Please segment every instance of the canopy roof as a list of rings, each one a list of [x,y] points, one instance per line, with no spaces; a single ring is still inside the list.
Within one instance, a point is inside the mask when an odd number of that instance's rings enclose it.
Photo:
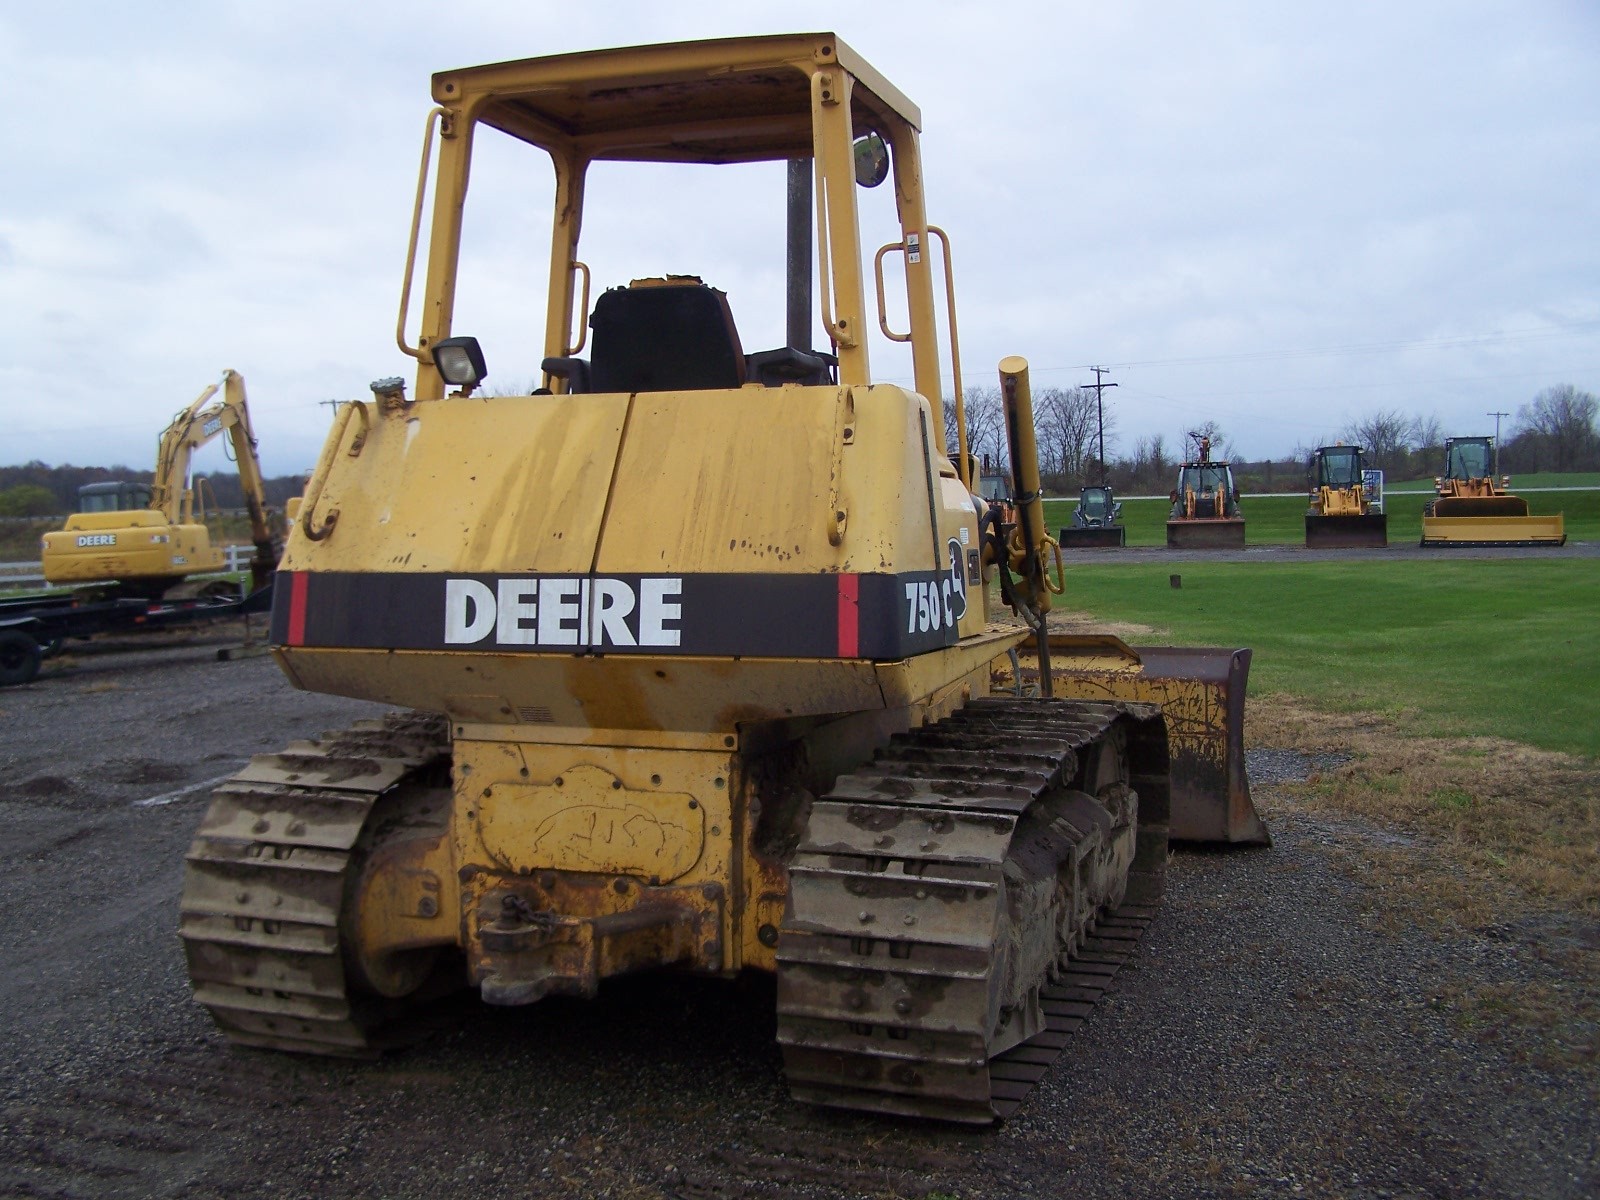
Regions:
[[[851,118],[858,133],[899,120],[920,129],[920,111],[852,49],[829,32],[709,40],[563,54],[442,72],[433,77],[433,97],[439,104],[461,108],[483,122],[530,143],[592,159],[674,162],[731,162],[807,157],[812,154],[811,74],[835,64],[855,78]]]

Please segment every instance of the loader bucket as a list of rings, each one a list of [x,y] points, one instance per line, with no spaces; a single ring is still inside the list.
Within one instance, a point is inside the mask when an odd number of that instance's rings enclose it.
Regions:
[[[1123,525],[1092,527],[1065,527],[1060,530],[1059,544],[1066,549],[1099,548],[1119,548],[1126,545],[1126,530]]]
[[[1168,548],[1221,549],[1242,549],[1245,545],[1245,523],[1243,519],[1185,519],[1166,522],[1167,534],[1166,541]]]
[[[1451,515],[1423,516],[1420,546],[1514,546],[1565,545],[1564,514],[1532,516],[1526,515]]]
[[[1384,513],[1369,514],[1323,515],[1307,514],[1305,518],[1305,544],[1307,548],[1387,547],[1387,519]]]
[[[1170,757],[1171,810],[1170,838],[1197,842],[1270,844],[1270,837],[1251,801],[1244,753],[1243,722],[1251,650],[1202,647],[1132,647],[1109,635],[1052,634],[1048,637],[1053,695],[1082,699],[1117,699],[1160,705],[1167,728]],[[991,689],[997,693],[1013,693],[1018,681],[1008,655],[991,663]],[[1030,641],[1017,650],[1023,688],[1038,685],[1038,654]]]

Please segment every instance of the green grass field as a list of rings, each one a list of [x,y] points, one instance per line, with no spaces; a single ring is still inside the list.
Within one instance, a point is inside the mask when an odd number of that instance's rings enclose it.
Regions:
[[[1248,497],[1240,503],[1246,522],[1246,545],[1304,545],[1305,496],[1300,494]],[[1592,491],[1535,493],[1527,496],[1530,512],[1536,515],[1563,513],[1568,540],[1584,541],[1600,539],[1600,487]],[[1159,499],[1131,499],[1122,501],[1129,546],[1165,546],[1165,527],[1169,503]],[[1421,538],[1421,511],[1431,493],[1387,493],[1388,537],[1391,544],[1416,544]],[[1070,522],[1076,499],[1053,499],[1044,501],[1047,528],[1054,534]]]
[[[1252,694],[1287,693],[1339,710],[1374,711],[1394,719],[1402,731],[1423,734],[1495,734],[1543,747],[1600,758],[1600,561],[1515,560],[1265,563],[1123,563],[1074,557],[1059,606],[1103,619],[1148,624],[1161,632],[1151,641],[1252,647]],[[1172,573],[1181,573],[1181,590],[1168,584]]]
[[[1511,491],[1515,492],[1519,489],[1558,487],[1573,487],[1600,488],[1600,472],[1574,472],[1568,473],[1538,472],[1523,474],[1513,474]],[[1385,489],[1390,494],[1397,492],[1416,492],[1431,493],[1433,489],[1431,479],[1396,481]]]

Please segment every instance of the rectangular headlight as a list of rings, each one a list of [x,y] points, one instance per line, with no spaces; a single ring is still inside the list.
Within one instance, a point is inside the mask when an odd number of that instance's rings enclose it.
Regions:
[[[432,350],[434,364],[445,381],[455,386],[474,387],[486,376],[486,366],[480,346],[474,337],[453,337],[436,342]]]

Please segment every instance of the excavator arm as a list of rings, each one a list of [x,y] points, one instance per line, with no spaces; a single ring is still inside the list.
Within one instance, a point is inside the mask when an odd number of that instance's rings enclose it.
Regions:
[[[196,516],[190,468],[193,455],[198,450],[226,432],[232,445],[256,553],[252,562],[252,591],[267,583],[276,564],[277,547],[266,517],[264,484],[249,416],[244,380],[235,370],[224,370],[221,384],[211,383],[192,404],[178,414],[160,437],[150,505],[163,513],[171,524],[190,523]],[[220,387],[222,398],[212,402]]]

